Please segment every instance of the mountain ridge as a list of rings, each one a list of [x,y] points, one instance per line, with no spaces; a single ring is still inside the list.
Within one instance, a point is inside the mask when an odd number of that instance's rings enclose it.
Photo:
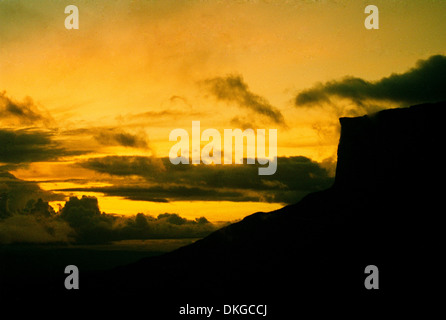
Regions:
[[[408,265],[421,270],[432,270],[430,264],[437,258],[434,251],[439,250],[438,226],[433,225],[442,191],[436,191],[433,184],[442,176],[433,177],[424,171],[432,159],[429,155],[442,145],[445,134],[441,125],[445,118],[446,103],[441,102],[383,111],[368,116],[340,119],[341,129],[335,182],[330,189],[308,195],[300,202],[269,213],[260,212],[246,217],[241,221],[219,230],[193,244],[160,257],[144,259],[135,264],[115,270],[111,274],[127,275],[113,285],[117,292],[138,292],[145,282],[145,277],[135,279],[134,275],[146,274],[152,288],[167,288],[171,297],[186,294],[222,299],[227,296],[267,298],[275,301],[284,283],[300,290],[298,296],[329,296],[335,300],[336,295],[352,297],[357,294],[367,296],[373,293],[364,288],[364,268],[372,263],[382,269],[384,281],[379,292],[382,296],[399,296],[414,288],[425,290],[431,286],[423,280],[424,274],[409,281],[410,270],[404,270]],[[154,273],[169,276],[156,281],[149,275]]]
[[[152,313],[157,312],[165,318],[178,318],[178,306],[197,302],[210,305],[225,304],[267,303],[271,308],[270,318],[280,319],[295,314],[296,302],[301,310],[330,315],[333,310],[344,311],[358,308],[384,310],[399,307],[398,301],[419,303],[426,298],[435,301],[434,289],[439,286],[441,275],[441,255],[444,239],[441,213],[443,189],[437,185],[444,181],[445,173],[439,168],[432,174],[433,164],[439,164],[440,150],[446,138],[443,123],[446,118],[446,101],[403,108],[384,110],[372,115],[352,118],[340,118],[341,132],[335,181],[331,188],[308,195],[299,202],[272,212],[257,212],[238,222],[225,227],[196,242],[161,256],[145,258],[136,263],[81,278],[81,290],[71,291],[52,288],[59,300],[75,301],[79,304],[107,303],[113,301],[150,304]],[[364,286],[367,265],[376,265],[380,273],[380,286],[378,290],[367,290]]]

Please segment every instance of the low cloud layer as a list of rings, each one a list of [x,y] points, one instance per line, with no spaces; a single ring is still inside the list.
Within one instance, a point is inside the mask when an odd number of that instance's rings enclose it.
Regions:
[[[179,200],[216,201],[246,201],[280,203],[288,204],[296,202],[308,193],[325,189],[331,185],[333,180],[324,163],[324,166],[304,157],[278,157],[278,170],[273,176],[261,176],[257,175],[258,165],[223,165],[217,166],[200,164],[192,166],[172,165],[168,158],[161,158],[134,156],[107,156],[109,157],[91,158],[79,163],[82,167],[101,173],[122,177],[135,177],[117,185],[101,187],[82,187],[61,189],[57,191],[70,192],[99,192],[109,196],[118,196],[133,200],[141,200],[157,202],[166,202]]]
[[[167,213],[161,214],[156,217],[139,213],[133,216],[127,217],[114,215],[101,212],[96,198],[84,196],[80,198],[72,197],[66,202],[64,207],[57,213],[45,202],[41,200],[29,202],[28,206],[19,212],[0,217],[0,244],[21,243],[64,243],[97,244],[123,240],[199,238],[203,237],[223,226],[224,224],[213,224],[203,217],[192,220],[186,219],[175,213]]]
[[[443,86],[446,80],[446,56],[440,55],[435,55],[425,60],[419,60],[414,67],[404,73],[398,74],[394,74],[376,81],[369,81],[355,77],[346,77],[340,80],[335,80],[315,85],[311,88],[304,90],[297,95],[295,99],[295,104],[297,107],[308,106],[320,106],[326,104],[342,108],[337,104],[336,99],[347,99],[351,101],[360,112],[367,112],[376,111],[377,107],[376,102],[388,102],[395,103],[401,106],[406,106],[426,102],[432,102],[446,100],[446,91]]]
[[[275,123],[281,125],[285,125],[285,121],[281,112],[270,104],[265,98],[250,91],[247,84],[246,84],[241,76],[237,75],[231,75],[226,77],[218,77],[210,79],[204,81],[204,83],[207,88],[218,100],[231,103],[234,103],[240,107],[249,109],[257,114],[265,117]]]
[[[17,178],[13,175],[7,172],[0,172],[0,218],[19,212],[25,208],[29,201],[36,199],[42,199],[45,201],[49,201],[64,200],[64,196],[60,194],[56,194],[49,191],[42,190],[37,183],[30,181],[25,181]]]
[[[65,221],[55,218],[45,218],[36,216],[20,214],[15,214],[5,219],[0,220],[0,244],[23,243],[37,243],[41,244],[46,243],[67,243],[75,241],[75,232]]]

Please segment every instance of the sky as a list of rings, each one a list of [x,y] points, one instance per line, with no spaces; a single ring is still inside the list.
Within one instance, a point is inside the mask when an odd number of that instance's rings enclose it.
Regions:
[[[162,213],[179,214],[190,225],[200,225],[194,218],[203,217],[210,221],[234,221],[257,211],[270,211],[299,200],[308,193],[328,188],[333,181],[339,137],[339,117],[362,115],[386,108],[403,107],[422,102],[445,100],[444,80],[446,62],[444,41],[446,1],[373,1],[379,10],[379,30],[369,30],[364,27],[366,1],[307,1],[303,0],[263,1],[155,1],[4,1],[0,2],[0,193],[8,195],[8,210],[14,213],[23,211],[29,200],[41,198],[58,211],[70,197],[96,196],[100,211],[128,216],[142,213],[156,217]],[[191,133],[192,121],[200,121],[201,129],[215,128],[223,135],[224,129],[277,129],[277,171],[272,176],[258,176],[258,164],[173,165],[169,160],[169,150],[176,143],[168,140],[170,132],[179,127]],[[64,8],[72,4],[79,8],[79,29],[66,30]],[[51,225],[65,239],[69,238],[65,225]],[[11,228],[0,224],[0,232]],[[35,221],[26,221],[31,229]]]

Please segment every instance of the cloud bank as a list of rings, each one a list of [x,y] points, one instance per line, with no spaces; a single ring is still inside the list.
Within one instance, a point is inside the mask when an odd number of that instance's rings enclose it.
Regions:
[[[280,203],[287,204],[297,202],[308,193],[325,189],[331,186],[333,179],[325,164],[323,165],[304,157],[278,157],[278,171],[272,176],[257,176],[258,165],[204,165],[184,166],[171,164],[168,158],[162,158],[135,156],[106,156],[108,157],[91,158],[77,163],[82,167],[112,176],[125,177],[134,177],[116,185],[101,187],[81,187],[60,189],[56,191],[71,192],[99,192],[109,196],[118,196],[133,200],[141,200],[157,202],[165,202],[182,200],[197,201],[246,201]]]
[[[74,234],[75,236],[74,230],[65,221],[54,218],[45,218],[29,215],[19,214],[15,214],[10,217],[0,221],[0,244],[23,243],[37,243],[41,244],[46,243],[69,243],[75,241]]]
[[[13,175],[7,172],[0,172],[0,218],[19,212],[25,208],[32,199],[42,199],[45,201],[49,201],[64,200],[64,196],[60,194],[56,194],[49,191],[46,191],[40,188],[37,183],[30,181],[25,181],[17,178]]]
[[[182,217],[174,213],[165,213],[154,217],[141,213],[128,217],[114,215],[101,212],[96,198],[84,196],[82,198],[72,197],[66,202],[64,207],[57,214],[47,202],[40,200],[29,202],[26,208],[16,213],[0,216],[0,244],[21,243],[63,243],[96,244],[122,240],[201,238],[216,230],[226,224],[218,224],[210,223],[206,218],[202,217],[191,220]]]
[[[299,93],[295,98],[295,105],[298,107],[309,106],[332,105],[342,108],[336,101],[338,99],[347,99],[351,101],[360,112],[367,112],[376,111],[377,107],[376,102],[393,102],[400,106],[428,102],[433,102],[446,100],[446,91],[443,86],[446,81],[446,56],[442,55],[434,55],[427,59],[418,61],[414,67],[404,73],[398,74],[392,74],[377,81],[369,81],[355,77],[346,77],[340,80],[335,80],[318,84]]]
[[[0,162],[7,163],[27,163],[34,162],[55,160],[61,157],[66,156],[76,155],[80,153],[79,151],[71,151],[65,148],[61,147],[59,143],[54,140],[54,132],[46,130],[36,129],[20,129],[16,130],[12,129],[0,129]]]

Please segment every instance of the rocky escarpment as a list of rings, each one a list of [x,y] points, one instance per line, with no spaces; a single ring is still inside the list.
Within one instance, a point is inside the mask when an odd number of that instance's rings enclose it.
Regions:
[[[446,139],[445,123],[446,117],[446,102],[417,105],[407,108],[385,110],[372,115],[354,118],[341,118],[341,135],[338,151],[338,160],[334,188],[339,199],[351,196],[352,202],[364,199],[362,203],[357,203],[358,207],[369,208],[371,221],[376,220],[376,230],[388,230],[388,237],[399,238],[408,245],[423,246],[432,249],[439,244],[443,228],[442,215],[445,174],[443,168],[443,149]]]
[[[442,213],[444,173],[442,169],[441,152],[445,139],[444,127],[446,103],[437,103],[383,111],[363,117],[341,119],[341,134],[335,183],[329,190],[311,194],[298,203],[270,213],[256,213],[235,224],[228,226],[193,244],[161,257],[145,259],[136,264],[115,270],[105,277],[118,279],[112,287],[115,294],[126,292],[137,297],[148,286],[166,294],[175,301],[184,301],[184,295],[213,301],[242,300],[249,297],[255,301],[268,301],[276,306],[276,312],[287,310],[296,299],[309,304],[313,302],[337,305],[346,299],[359,305],[375,302],[384,306],[390,299],[419,295],[418,290],[426,295],[439,275],[438,265],[442,244]],[[378,266],[382,275],[382,286],[379,292],[373,294],[364,288],[364,268],[371,264]],[[105,280],[95,285],[96,289],[106,284]]]
[[[308,308],[313,314],[323,313],[333,314],[335,308],[345,309],[362,307],[369,311],[391,306],[404,297],[406,304],[415,299],[419,305],[421,298],[429,297],[441,278],[440,261],[443,254],[443,193],[444,173],[441,153],[445,140],[444,126],[446,103],[434,103],[399,109],[387,110],[363,117],[341,119],[341,134],[335,183],[331,189],[309,195],[300,202],[270,213],[255,213],[192,244],[162,256],[144,259],[134,264],[82,279],[82,290],[75,293],[53,286],[46,291],[55,299],[80,304],[88,302],[119,300],[121,304],[144,302],[151,314],[158,310],[164,318],[176,318],[179,305],[198,303],[209,305],[263,303],[269,304],[273,319],[280,319]],[[367,265],[377,265],[380,273],[380,290],[371,291],[364,288],[364,270]]]
[[[341,136],[338,148],[338,160],[335,187],[346,190],[353,189],[369,192],[381,191],[391,193],[400,190],[407,192],[411,190],[421,191],[427,188],[434,189],[441,170],[434,171],[436,167],[441,166],[445,133],[445,127],[446,103],[441,103],[412,106],[408,108],[385,110],[372,115],[354,118],[341,118]]]

